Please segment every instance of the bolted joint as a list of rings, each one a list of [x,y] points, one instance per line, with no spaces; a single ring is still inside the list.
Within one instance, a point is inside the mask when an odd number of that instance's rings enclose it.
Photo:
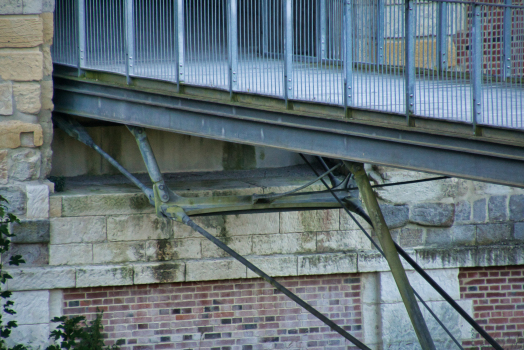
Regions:
[[[346,167],[350,172],[354,174],[355,177],[359,176],[366,175],[366,174],[363,163],[362,163],[347,161],[344,160],[343,162]]]

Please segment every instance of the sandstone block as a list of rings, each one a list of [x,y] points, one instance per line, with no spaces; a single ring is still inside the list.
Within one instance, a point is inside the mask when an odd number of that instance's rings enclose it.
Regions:
[[[49,205],[50,207],[49,212],[49,216],[52,218],[57,217],[61,217],[62,211],[62,197],[60,196],[50,196],[49,201]]]
[[[339,229],[340,222],[339,221],[339,209],[335,210],[323,210],[313,211],[291,212],[284,212],[280,213],[280,233],[303,232],[326,231],[334,231]]]
[[[9,261],[12,256],[21,255],[25,262],[23,266],[45,265],[49,265],[49,254],[48,245],[45,243],[38,243],[34,244],[12,244],[8,252],[2,254],[2,261],[6,262]]]
[[[416,249],[416,261],[422,268],[427,269],[449,268],[462,267],[472,267],[477,265],[477,248],[475,247],[467,248],[459,248],[437,249]]]
[[[510,197],[509,205],[510,219],[510,220],[517,221],[523,221],[524,219],[524,195],[514,195]]]
[[[507,246],[498,246],[494,247],[493,246],[489,247],[479,247],[478,249],[477,266],[497,266],[518,265],[523,263],[523,255],[521,247]]]
[[[49,245],[49,265],[80,265],[89,264],[93,263],[93,248],[92,244],[66,244],[62,245]]]
[[[172,237],[173,233],[173,226],[171,220],[160,218],[155,215],[131,215],[127,216],[112,216],[107,219],[107,236],[109,241],[147,240],[156,239],[168,239]]]
[[[416,204],[411,208],[410,217],[410,221],[424,226],[450,226],[453,224],[454,214],[454,204],[436,203],[419,203],[421,204]]]
[[[54,27],[53,20],[53,15],[52,11],[50,12],[45,12],[40,15],[41,20],[42,18],[43,30],[43,42],[46,44],[52,45],[53,41],[53,31]]]
[[[43,134],[42,127],[38,124],[25,123],[20,121],[13,120],[11,121],[0,122],[0,148],[17,148],[21,146],[21,134],[28,133],[33,133],[33,142],[34,146],[38,147],[43,144]]]
[[[334,253],[330,254],[321,254],[298,256],[298,275],[330,274],[339,273],[352,273],[357,272],[357,253]]]
[[[30,81],[34,80],[38,81],[42,79],[43,75],[43,54],[38,50],[4,49],[0,51],[0,77],[5,80],[22,81]]]
[[[43,75],[47,77],[47,76],[51,76],[53,70],[52,59],[50,48],[50,45],[46,44],[42,46],[43,62]]]
[[[49,316],[49,308],[47,307],[49,304],[49,291],[26,291],[22,292],[14,292],[11,297],[11,300],[15,302],[14,308],[17,313],[14,315],[10,315],[2,312],[3,320],[5,323],[13,320],[17,321],[18,325],[26,325],[44,323],[48,323],[50,319]]]
[[[39,149],[26,148],[15,149],[9,152],[10,160],[10,166],[8,170],[8,177],[14,180],[23,181],[37,180],[40,177],[41,163],[41,153]],[[23,140],[24,138],[25,134],[21,134]]]
[[[197,259],[202,257],[201,248],[201,239],[196,238],[194,239],[188,238],[190,239],[168,240],[151,240],[146,242],[146,257],[148,261],[167,261],[179,259]],[[210,247],[208,248],[215,249],[214,247]]]
[[[454,223],[457,224],[467,223],[470,222],[471,218],[471,206],[470,202],[466,200],[467,201],[460,201],[455,204],[455,219]]]
[[[49,335],[50,331],[48,322],[44,324],[28,325],[21,325],[16,328],[14,328],[10,336],[6,342],[10,348],[18,344],[23,344],[32,349],[46,349],[49,344]]]
[[[259,257],[251,256],[247,258],[253,264],[267,274],[272,277],[289,276],[295,276],[298,274],[297,270],[297,266],[298,258],[295,256],[277,256]],[[247,278],[254,278],[259,277],[258,275],[249,269],[247,269]]]
[[[0,3],[0,13],[1,15],[14,14],[22,14],[23,12],[23,1],[21,0],[6,0],[1,2]]]
[[[21,83],[13,83],[13,91],[17,110],[24,113],[36,114],[40,111],[41,105],[40,100],[41,92],[39,83],[27,82]]]
[[[50,240],[50,225],[49,220],[21,220],[20,223],[11,223],[9,229],[11,234],[13,234],[16,236],[10,238],[12,243],[48,243]]]
[[[251,255],[253,252],[253,247],[252,236],[243,236],[223,237],[219,236],[218,238],[233,250],[242,255]],[[207,239],[201,240],[202,250],[202,257],[206,258],[210,258],[229,257],[229,254],[223,250]],[[188,258],[196,258],[201,255],[198,251],[198,255]]]
[[[11,115],[13,114],[12,91],[12,84],[9,82],[4,82],[0,83],[0,115]]]
[[[486,204],[487,202],[485,198],[477,200],[473,202],[473,222],[476,223],[482,223],[486,221]]]
[[[89,217],[62,218],[62,217],[50,219],[50,238],[51,244],[85,243],[101,242],[106,240],[106,218],[102,216],[92,216]]]
[[[62,200],[62,216],[83,216],[106,215],[122,215],[142,213],[153,213],[154,209],[145,195],[136,193],[132,194],[125,194],[116,193],[112,194],[92,195],[68,196],[64,196]],[[190,228],[187,229],[192,231]]]
[[[134,274],[134,284],[148,284],[161,283],[180,282],[185,280],[185,262],[177,262],[173,263],[155,263],[137,264],[133,264]]]
[[[41,108],[45,110],[52,110],[54,109],[54,105],[52,100],[53,96],[53,81],[51,80],[44,80],[40,82],[41,86]]]
[[[7,156],[8,154],[7,150],[1,150],[0,153],[0,184],[6,184],[8,181],[8,160]]]
[[[490,222],[499,222],[507,220],[507,196],[491,196],[488,201],[488,216]]]
[[[199,224],[204,228],[214,235],[225,236],[251,235],[256,234],[275,233],[279,232],[279,213],[263,213],[261,214],[229,215],[225,216],[215,216],[195,218],[195,222]]]
[[[27,207],[27,211],[26,218],[49,218],[49,187],[46,185],[26,185]]]
[[[2,16],[0,19],[0,48],[10,47],[11,48],[18,48],[35,47],[43,43],[43,26],[42,19],[37,16]]]
[[[132,285],[134,272],[132,267],[128,266],[90,266],[92,267],[77,268],[76,273],[76,288],[84,287],[107,286],[115,286]]]
[[[7,211],[16,215],[25,215],[26,211],[26,199],[25,188],[23,189],[17,186],[11,186],[7,187],[0,187],[0,195],[8,201],[3,203],[7,207]]]
[[[513,239],[513,225],[509,224],[485,224],[483,225],[477,225],[477,244],[481,245],[496,244],[502,244]]]
[[[317,233],[317,252],[321,253],[324,252],[332,252],[365,249],[363,250],[371,249],[371,244],[367,237],[359,230],[351,230],[347,231],[339,231],[321,232]]]
[[[103,263],[116,263],[140,261],[145,260],[145,242],[111,242],[107,243],[97,243],[93,244],[93,262],[98,264]]]
[[[231,258],[229,259],[220,259],[198,260],[190,260],[186,262],[186,281],[196,281],[217,280],[241,278],[246,278],[246,268],[243,264]]]
[[[275,234],[265,235],[253,235],[253,254],[260,255],[285,254],[289,254],[303,252],[309,252],[314,253],[316,250],[316,233],[312,232],[306,232],[302,233]]]
[[[68,267],[32,267],[28,268],[6,269],[11,275],[13,279],[8,280],[7,289],[12,291],[25,290],[37,290],[56,289],[71,288],[75,287],[75,269]]]
[[[390,271],[389,265],[387,261],[378,251],[374,250],[366,251],[359,252],[358,257],[358,272],[371,272]],[[402,263],[405,270],[409,270],[414,269],[402,258],[400,258]],[[410,250],[405,250],[415,261],[415,255],[414,251]]]

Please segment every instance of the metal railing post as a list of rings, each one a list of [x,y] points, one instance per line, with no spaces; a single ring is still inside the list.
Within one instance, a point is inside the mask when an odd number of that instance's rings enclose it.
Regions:
[[[437,58],[438,70],[440,74],[447,68],[447,63],[448,37],[447,38],[448,30],[448,15],[447,11],[448,7],[447,3],[441,1],[438,5],[437,35],[436,42],[437,40]]]
[[[353,80],[353,46],[352,9],[352,0],[344,0],[344,12],[343,16],[344,20],[343,26],[344,34],[344,61],[345,81],[344,79],[345,87],[345,94],[344,96],[346,111],[348,106],[349,107],[353,105],[352,100],[353,92],[352,94]]]
[[[261,2],[261,6],[262,26],[262,53],[263,57],[269,54],[269,11],[268,7],[269,5],[269,0],[266,0]]]
[[[288,100],[293,98],[293,80],[292,82],[293,74],[292,70],[293,58],[293,0],[285,0],[284,5],[284,19],[285,23],[284,28],[284,82],[283,86],[284,88],[284,96],[286,104],[286,109],[288,106]]]
[[[237,9],[237,0],[228,0],[228,41],[229,53],[228,57],[229,69],[229,87],[230,95],[232,98],[233,91],[238,90],[238,48]]]
[[[511,20],[512,14],[512,8],[508,7],[504,7],[503,30],[503,60],[501,63],[501,68],[504,79],[511,78],[511,44],[512,34],[511,36],[512,26]],[[512,5],[512,0],[505,0],[505,5]]]
[[[384,10],[384,0],[377,0],[376,24],[375,43],[376,60],[376,64],[381,65],[384,63],[384,59],[383,55],[384,51]]]
[[[327,17],[326,4],[326,0],[319,0],[318,17],[318,25],[317,46],[316,44],[317,52],[317,59],[321,61],[327,58],[327,51],[326,47],[327,37]]]
[[[78,47],[78,57],[77,68],[79,77],[84,74],[83,69],[85,67],[86,47],[86,30],[85,7],[85,0],[77,0],[77,16],[78,16],[77,20],[78,26],[77,31],[78,39],[77,37]]]
[[[414,114],[415,110],[415,17],[416,11],[415,7],[416,5],[414,0],[406,0],[405,15],[405,93],[405,109],[408,126],[411,124],[410,116]]]
[[[472,86],[472,120],[474,131],[475,133],[477,124],[482,120],[482,54],[483,49],[482,44],[481,11],[481,5],[475,4],[473,8],[472,35],[471,47],[472,45],[471,58],[472,62],[470,72],[470,79]]]
[[[128,86],[131,82],[131,76],[134,72],[133,63],[134,50],[135,46],[134,33],[134,19],[133,21],[134,13],[134,0],[126,0],[125,9],[125,20],[126,42],[126,79]]]
[[[176,15],[176,38],[175,42],[176,48],[176,71],[177,89],[180,93],[180,83],[185,81],[184,71],[185,61],[185,36],[184,13],[184,0],[176,0]]]

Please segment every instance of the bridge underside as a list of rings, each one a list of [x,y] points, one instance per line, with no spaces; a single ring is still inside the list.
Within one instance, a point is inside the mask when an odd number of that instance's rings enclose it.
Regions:
[[[132,85],[127,85],[124,77],[107,73],[86,72],[86,78],[77,78],[62,67],[55,67],[55,112],[69,115],[174,132],[236,143],[273,147],[290,151],[440,174],[519,187],[524,187],[524,151],[524,132],[479,125],[474,134],[471,125],[449,121],[412,117],[408,127],[405,115],[356,109],[348,109],[338,106],[298,101],[291,101],[286,105],[281,99],[242,93],[231,94],[225,91],[185,86],[176,93],[176,85],[144,79],[133,79]]]

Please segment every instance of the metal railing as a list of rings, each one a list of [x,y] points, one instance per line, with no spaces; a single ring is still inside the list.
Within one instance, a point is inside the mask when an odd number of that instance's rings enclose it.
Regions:
[[[185,84],[280,97],[286,100],[302,100],[406,114],[407,118],[414,115],[510,128],[524,128],[524,0],[493,0],[483,3],[448,0],[56,0],[55,35],[52,50],[54,62],[78,68],[126,74],[129,82],[134,77],[143,77]]]

